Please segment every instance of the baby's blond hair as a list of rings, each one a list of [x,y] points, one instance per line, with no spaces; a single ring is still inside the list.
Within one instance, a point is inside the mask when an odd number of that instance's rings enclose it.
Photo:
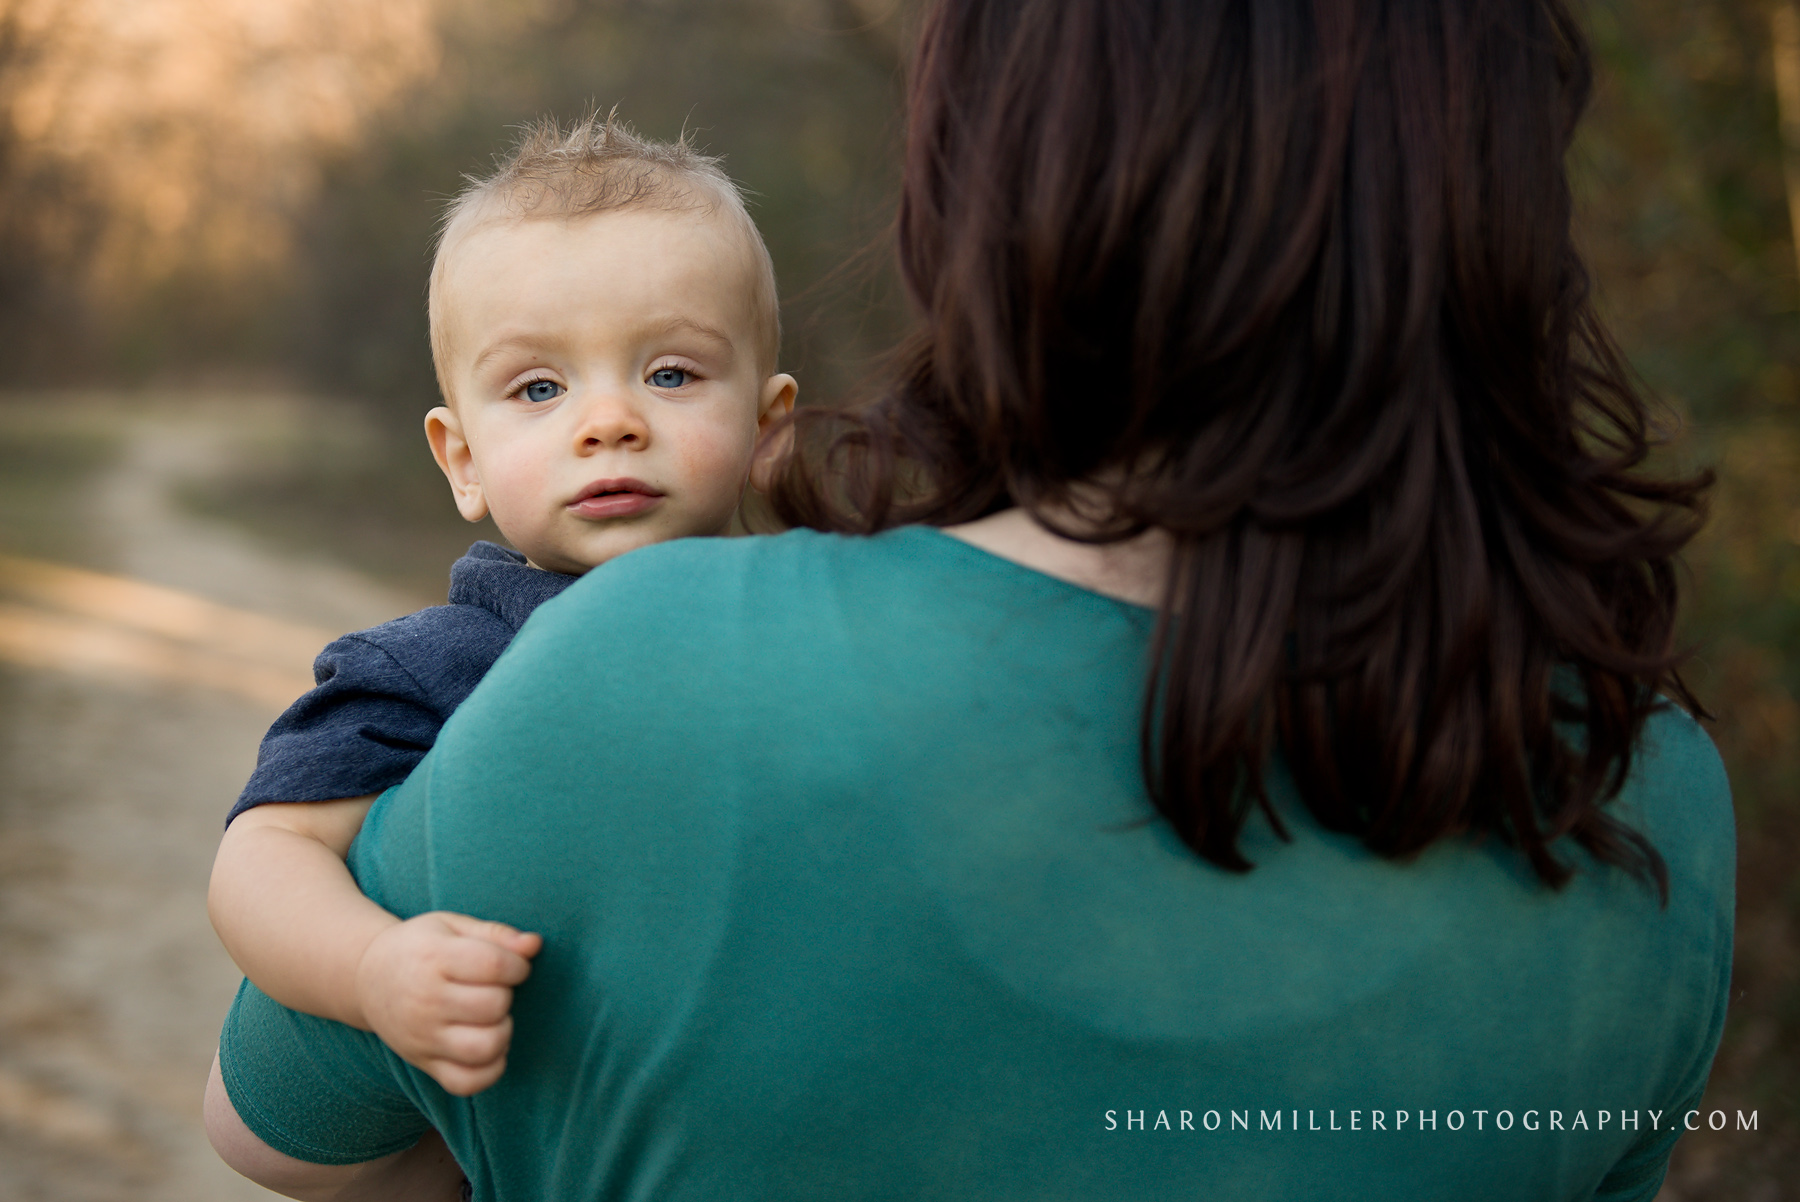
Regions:
[[[570,218],[639,207],[720,212],[739,225],[755,262],[752,310],[758,329],[758,352],[768,373],[774,370],[781,334],[773,263],[737,184],[722,170],[720,158],[699,152],[685,133],[674,143],[645,138],[611,112],[603,116],[596,110],[567,128],[548,116],[523,128],[513,148],[487,176],[466,176],[466,187],[447,205],[440,226],[429,284],[428,311],[434,365],[446,400],[452,399],[445,370],[448,351],[441,296],[447,253],[460,233],[483,221]]]

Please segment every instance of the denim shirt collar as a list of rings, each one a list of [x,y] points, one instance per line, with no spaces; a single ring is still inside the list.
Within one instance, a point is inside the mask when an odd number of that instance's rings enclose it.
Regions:
[[[489,610],[517,631],[538,606],[558,595],[579,577],[531,567],[520,553],[486,541],[477,541],[452,567],[448,600],[452,604],[474,605]]]

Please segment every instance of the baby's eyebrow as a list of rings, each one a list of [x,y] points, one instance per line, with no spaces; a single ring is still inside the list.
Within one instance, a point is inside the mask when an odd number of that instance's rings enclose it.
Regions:
[[[634,337],[647,338],[663,337],[679,332],[690,332],[718,344],[729,352],[735,352],[737,345],[729,334],[719,328],[680,314],[661,321],[650,321],[643,326]],[[470,366],[471,373],[477,373],[493,360],[508,354],[520,352],[541,352],[558,340],[522,332],[505,336],[490,344],[477,355]]]
[[[544,344],[543,340],[529,335],[519,334],[502,338],[490,345],[477,356],[470,367],[471,372],[476,372],[493,359],[515,351],[540,349]]]
[[[652,335],[661,335],[684,330],[692,332],[731,348],[735,345],[730,335],[717,328],[684,316],[677,316],[667,321],[646,327],[646,333]]]

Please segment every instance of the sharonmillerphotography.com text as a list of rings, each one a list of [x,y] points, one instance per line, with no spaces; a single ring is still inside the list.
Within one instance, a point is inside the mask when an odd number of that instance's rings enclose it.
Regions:
[[[1724,1110],[1673,1112],[1650,1110],[1471,1109],[1431,1110],[1376,1109],[1328,1110],[1298,1109],[1256,1110],[1123,1109],[1104,1111],[1102,1129],[1124,1133],[1245,1131],[1262,1132],[1349,1132],[1364,1133],[1496,1131],[1606,1132],[1672,1130],[1757,1131],[1758,1111],[1728,1113]]]

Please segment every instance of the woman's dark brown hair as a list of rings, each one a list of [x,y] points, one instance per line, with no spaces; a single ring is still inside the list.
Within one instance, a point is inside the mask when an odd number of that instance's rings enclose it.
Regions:
[[[1311,812],[1385,856],[1404,857],[1456,832],[1490,833],[1520,848],[1542,880],[1560,886],[1573,869],[1551,844],[1562,837],[1667,889],[1656,849],[1602,807],[1626,779],[1636,738],[1664,692],[1695,704],[1674,672],[1675,555],[1699,524],[1706,479],[1660,479],[1642,467],[1654,440],[1645,402],[1589,304],[1588,277],[1573,244],[1565,156],[1591,87],[1591,61],[1578,26],[1561,0],[941,0],[928,15],[913,71],[898,236],[901,273],[919,319],[893,389],[861,411],[803,413],[798,450],[774,497],[787,522],[863,532],[909,522],[956,524],[1014,505],[1056,509],[1085,481],[1107,520],[1081,536],[1104,543],[1161,527],[1176,543],[1146,691],[1141,752],[1150,797],[1183,839],[1211,863],[1244,870],[1239,831],[1257,807],[1281,830],[1264,785],[1277,749]]]

